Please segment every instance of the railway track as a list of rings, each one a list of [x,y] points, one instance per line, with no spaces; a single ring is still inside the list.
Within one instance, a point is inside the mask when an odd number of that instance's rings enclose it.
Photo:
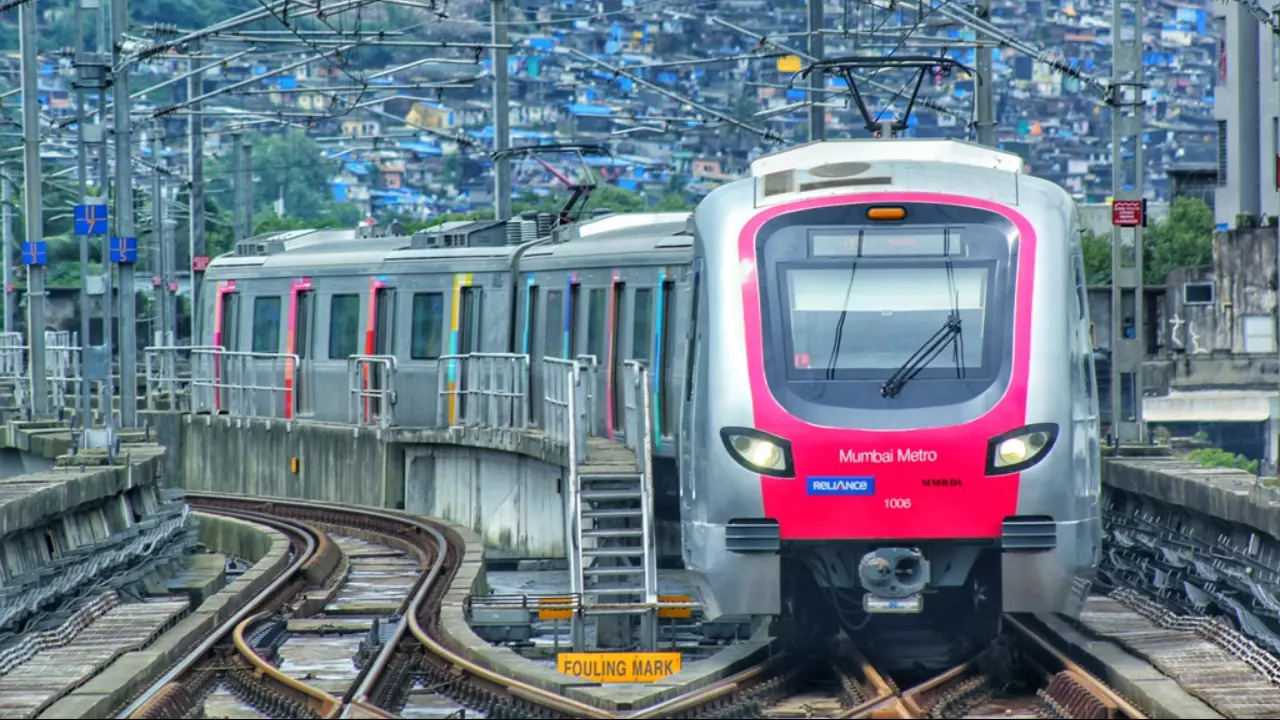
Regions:
[[[1142,713],[1067,658],[1021,619],[1007,618],[1005,635],[986,651],[962,665],[902,691],[893,676],[881,672],[846,640],[821,655],[797,658],[785,654],[702,689],[636,712],[614,714],[481,668],[449,648],[438,633],[438,612],[466,550],[445,526],[399,512],[298,501],[268,501],[193,493],[187,496],[193,508],[263,524],[285,534],[293,546],[293,561],[267,587],[122,712],[119,717],[153,718],[195,717],[203,702],[229,693],[262,717],[383,718],[422,714],[429,709],[415,704],[439,698],[487,717],[678,718],[880,718],[1001,717],[1142,718]],[[365,632],[361,643],[336,643],[322,656],[348,669],[339,673],[299,661],[317,654],[288,650],[306,645],[295,633],[282,643],[270,640],[287,616],[296,623],[375,624],[382,630]],[[335,603],[356,607],[354,614],[306,620],[307,606],[332,609]],[[389,574],[404,578],[398,583],[384,581]],[[359,661],[348,661],[359,644]],[[384,582],[369,582],[381,571]]]
[[[846,643],[821,657],[795,658],[784,655],[702,690],[631,715],[635,718],[1078,718],[1145,718],[1143,713],[1056,649],[1030,626],[1015,617],[1006,617],[1006,634],[976,658],[902,691],[893,677],[877,670],[860,652]]]
[[[223,687],[262,715],[315,718],[353,717],[392,717],[403,708],[415,683],[423,680],[434,694],[491,717],[612,717],[609,713],[500,675],[475,664],[446,647],[435,623],[452,575],[463,558],[465,549],[443,526],[399,512],[302,501],[268,500],[190,493],[186,496],[193,509],[226,515],[265,525],[286,534],[294,548],[293,562],[258,595],[120,713],[120,717],[167,718],[194,716],[202,700]],[[341,678],[350,689],[340,695],[319,687],[326,678],[297,678],[281,670],[258,652],[263,625],[284,611],[295,610],[318,592],[327,597],[337,597],[342,582],[334,577],[335,556],[346,555],[348,569],[354,560],[340,550],[343,542],[353,548],[352,538],[362,539],[375,557],[394,547],[416,560],[417,576],[406,589],[404,600],[389,632],[379,634],[374,649],[353,678]],[[232,649],[221,646],[229,637]]]

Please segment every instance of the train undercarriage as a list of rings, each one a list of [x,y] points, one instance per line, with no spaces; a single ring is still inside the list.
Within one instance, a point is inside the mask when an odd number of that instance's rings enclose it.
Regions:
[[[949,666],[989,643],[999,632],[1002,613],[1001,556],[996,543],[943,541],[894,544],[851,542],[796,542],[784,544],[782,557],[783,611],[773,630],[789,644],[810,648],[840,634],[856,640],[861,647],[875,648],[882,662],[892,663],[897,654],[921,669]],[[921,646],[928,646],[929,652],[921,654]]]

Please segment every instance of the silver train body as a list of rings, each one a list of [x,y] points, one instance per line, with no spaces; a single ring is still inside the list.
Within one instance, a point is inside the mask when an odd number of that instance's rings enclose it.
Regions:
[[[598,359],[592,434],[620,433],[621,366],[629,358],[651,366],[655,391],[657,515],[696,583],[708,617],[770,617],[796,610],[790,574],[803,567],[831,604],[870,614],[946,591],[988,597],[997,582],[995,610],[1077,613],[1100,558],[1098,410],[1076,209],[1063,189],[1023,174],[1015,156],[952,141],[827,141],[757,159],[750,177],[722,186],[689,214],[608,215],[545,236],[492,223],[453,228],[471,239],[359,238],[351,231],[317,231],[256,238],[210,264],[201,298],[197,342],[237,350],[297,354],[301,360],[293,384],[299,419],[350,421],[347,355],[395,355],[398,425],[434,426],[449,414],[437,406],[438,356],[482,352],[528,354],[535,386],[544,357]],[[880,403],[866,398],[923,339],[913,329],[939,309],[892,299],[929,296],[942,266],[971,285],[945,292],[977,355],[940,356]],[[832,302],[817,273],[783,287],[782,277],[796,268],[829,273],[848,264],[868,277],[885,274],[857,296],[875,314],[840,305],[838,327],[892,317],[903,332],[857,331],[836,343],[829,369],[822,373]],[[872,205],[907,215],[888,225],[922,247],[944,237],[945,250],[865,250],[880,227],[867,220]],[[906,557],[916,571],[892,589],[878,585],[867,568]],[[773,443],[781,459],[766,468],[744,455],[740,440]],[[845,250],[822,255],[814,239],[823,227],[842,231]],[[865,457],[902,459],[882,467],[859,466]],[[878,344],[864,366],[856,348]],[[812,356],[796,344],[825,342]]]

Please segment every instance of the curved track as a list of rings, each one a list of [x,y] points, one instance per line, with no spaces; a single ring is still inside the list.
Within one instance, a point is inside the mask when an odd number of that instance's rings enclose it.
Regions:
[[[1008,717],[1143,718],[1142,713],[1064,655],[1025,622],[1008,616],[1005,637],[978,657],[902,692],[891,676],[880,672],[846,639],[822,655],[797,658],[784,654],[714,684],[634,713],[613,713],[573,700],[478,666],[450,648],[438,631],[439,610],[466,550],[449,527],[401,512],[306,501],[269,500],[189,492],[187,501],[197,510],[240,518],[276,529],[291,539],[294,555],[289,567],[121,713],[120,717],[158,718],[188,716],[207,692],[229,674],[240,695],[271,714],[324,718],[395,718],[415,680],[422,679],[431,691],[491,717],[663,718],[793,717],[874,718],[950,717]],[[380,543],[397,546],[417,556],[423,569],[404,600],[398,624],[359,673],[343,698],[285,674],[255,652],[251,631],[309,587],[331,580],[332,553],[339,552],[327,533],[345,531],[376,535]],[[219,643],[229,637],[234,651],[220,654]]]

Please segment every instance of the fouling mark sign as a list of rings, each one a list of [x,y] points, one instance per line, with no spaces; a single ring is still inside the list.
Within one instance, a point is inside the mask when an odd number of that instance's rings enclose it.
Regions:
[[[682,656],[679,652],[654,652],[650,653],[560,653],[557,658],[557,669],[561,673],[602,683],[646,683],[656,681],[680,672]]]

